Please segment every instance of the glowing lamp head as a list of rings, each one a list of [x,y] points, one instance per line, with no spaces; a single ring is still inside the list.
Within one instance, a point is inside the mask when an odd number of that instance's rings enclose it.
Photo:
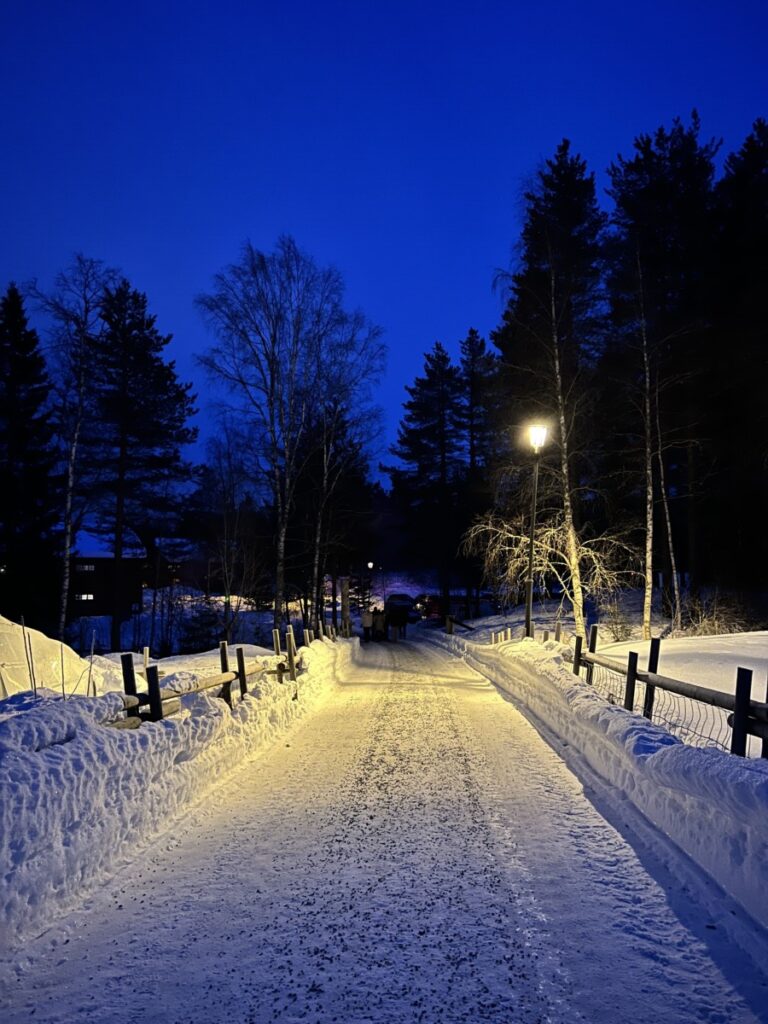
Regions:
[[[529,442],[537,454],[546,442],[548,430],[546,426],[537,424],[529,426],[528,430]]]
[[[374,565],[374,563],[370,561],[367,564],[368,569],[371,570],[373,569]]]

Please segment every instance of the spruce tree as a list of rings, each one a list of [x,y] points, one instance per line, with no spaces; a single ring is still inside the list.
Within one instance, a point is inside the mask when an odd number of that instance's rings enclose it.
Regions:
[[[474,479],[482,469],[490,463],[495,446],[492,419],[495,401],[495,385],[498,368],[496,356],[488,350],[485,340],[472,327],[460,345],[460,381],[462,396],[461,419],[465,445],[468,475]]]
[[[461,446],[462,415],[460,405],[461,381],[460,372],[441,343],[436,341],[433,349],[425,355],[424,376],[416,378],[413,385],[405,387],[410,398],[404,403],[405,414],[398,429],[398,440],[392,451],[407,467],[406,472],[414,484],[416,490],[426,495],[432,493],[445,497],[455,472],[462,459]]]
[[[132,534],[150,544],[173,519],[174,488],[190,479],[189,467],[181,459],[181,449],[195,439],[197,431],[186,423],[195,410],[190,385],[179,382],[173,362],[165,361],[164,350],[172,338],[157,331],[156,318],[148,312],[147,299],[124,279],[114,287],[105,289],[100,313],[105,326],[102,342],[95,355],[92,380],[96,395],[99,436],[88,438],[89,455],[100,482],[96,497],[99,529],[111,542],[115,563],[111,644],[114,651],[120,648],[120,625],[122,610],[122,562]]]
[[[551,429],[546,479],[561,515],[573,588],[576,629],[583,635],[585,626],[579,547],[580,520],[584,514],[578,505],[582,472],[596,438],[589,428],[590,378],[601,340],[603,236],[607,219],[597,205],[594,175],[587,172],[585,160],[571,152],[569,140],[564,140],[536,176],[533,187],[525,194],[526,210],[520,266],[511,278],[510,295],[501,326],[492,336],[504,363],[503,378],[513,424],[520,427],[532,419],[546,419]]]
[[[668,550],[679,548],[679,567],[695,579],[700,573],[699,557],[702,550],[700,512],[701,479],[711,471],[711,456],[703,443],[712,430],[710,412],[720,386],[715,374],[714,336],[710,328],[715,228],[714,182],[717,140],[700,141],[700,120],[694,111],[688,127],[675,118],[670,129],[659,127],[652,135],[642,134],[635,139],[631,157],[619,156],[609,170],[611,185],[609,192],[615,204],[614,220],[618,236],[615,275],[626,295],[639,295],[638,282],[642,280],[643,321],[658,395],[658,447],[665,451],[664,462],[658,464],[666,485],[660,492],[662,503],[672,493],[675,497],[667,518],[673,524],[676,544],[668,541]],[[630,320],[638,318],[630,309]]]
[[[712,479],[707,483],[707,535],[713,538],[725,522],[732,523],[731,545],[707,545],[710,556],[719,555],[712,567],[720,583],[763,588],[763,567],[768,557],[768,540],[763,526],[764,510],[768,501],[768,415],[765,398],[768,388],[768,322],[765,315],[765,290],[768,279],[768,122],[758,119],[740,149],[726,157],[723,176],[715,189],[718,230],[716,234],[716,272],[713,279],[713,364],[719,393],[710,410],[711,428]]]
[[[50,384],[36,332],[29,327],[21,294],[15,285],[11,283],[0,303],[0,492],[3,506],[0,518],[0,612],[16,620],[23,615],[27,623],[50,630],[53,618],[59,566],[56,560],[57,484],[54,472],[56,461],[49,407]]]
[[[398,429],[398,441],[390,450],[404,464],[404,468],[389,468],[395,500],[408,507],[415,561],[437,567],[444,606],[448,607],[451,570],[454,564],[460,535],[460,525],[457,513],[456,499],[464,456],[462,440],[461,374],[442,344],[437,342],[425,357],[424,376],[416,378],[414,384],[405,388],[410,398],[404,403],[405,414]]]

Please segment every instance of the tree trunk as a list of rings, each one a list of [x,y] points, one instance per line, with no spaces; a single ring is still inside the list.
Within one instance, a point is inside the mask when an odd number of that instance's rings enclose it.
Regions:
[[[313,543],[312,569],[311,580],[311,591],[313,603],[313,611],[312,618],[313,628],[317,629],[320,616],[320,570],[321,548],[322,522],[322,509],[320,508],[317,513],[314,532]]]
[[[155,551],[154,555],[153,578],[153,590],[150,629],[148,640],[148,645],[151,651],[155,646],[158,591],[159,577],[159,551]]]
[[[120,448],[116,494],[114,542],[113,610],[112,614],[110,643],[112,651],[119,651],[121,647],[121,616],[123,573],[123,561],[125,518],[126,461],[127,455],[124,441]]]
[[[652,596],[653,578],[654,501],[653,464],[653,426],[651,408],[651,398],[652,388],[650,358],[646,326],[642,266],[637,252],[641,336],[643,363],[644,468],[645,474],[645,542],[644,565],[644,585],[642,627],[642,638],[648,641],[651,637]]]
[[[64,518],[63,563],[62,583],[60,597],[58,639],[63,640],[65,635],[71,574],[71,555],[73,536],[73,499],[75,476],[75,468],[80,430],[80,420],[78,420],[70,445],[67,462],[66,486]]]
[[[566,533],[566,552],[568,560],[573,598],[573,610],[576,635],[586,638],[586,626],[584,612],[584,602],[578,551],[579,545],[575,527],[573,505],[570,483],[568,432],[557,326],[557,314],[555,298],[555,284],[554,271],[550,270],[550,274],[552,351],[556,393],[558,425],[560,433],[560,471],[562,480],[564,525]]]
[[[674,547],[671,518],[666,483],[666,478],[661,440],[658,386],[655,397],[655,405],[657,444],[657,457],[659,469],[660,492],[665,522],[673,592],[673,615],[672,628],[676,631],[681,628],[682,614],[679,581]]]
[[[283,619],[285,596],[285,557],[287,526],[285,518],[281,515],[278,527],[276,550],[276,566],[275,583],[273,627],[277,629],[281,626]]]

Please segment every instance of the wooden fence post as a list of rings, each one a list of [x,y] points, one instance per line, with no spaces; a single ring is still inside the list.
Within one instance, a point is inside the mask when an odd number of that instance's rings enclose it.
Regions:
[[[228,647],[227,640],[222,640],[219,645],[220,657],[220,664],[222,673],[228,673],[230,669]],[[231,686],[231,681],[222,684],[221,696],[230,707],[232,707]]]
[[[311,641],[310,630],[307,628],[303,628],[303,643],[305,647],[309,647]]]
[[[737,673],[732,731],[731,753],[742,757],[746,756],[747,742],[747,731],[750,707],[752,679],[753,671],[739,666]]]
[[[627,670],[624,706],[626,710],[633,711],[635,695],[635,689],[637,674],[638,655],[637,652],[629,652]]]
[[[343,577],[341,583],[341,607],[342,629],[342,636],[348,639],[351,635],[350,595],[349,577]]]
[[[230,671],[229,662],[228,646],[226,639],[219,642],[220,664],[222,673]]]
[[[452,635],[454,631],[453,622],[452,616],[449,613],[446,617],[445,626],[447,635]]]
[[[292,634],[286,633],[286,648],[287,660],[290,678],[292,682],[295,682],[297,677],[296,670],[295,655]]]
[[[247,677],[244,652],[242,646],[236,648],[237,668],[240,689],[241,699],[247,694]]]
[[[150,649],[148,645],[143,648],[143,666],[145,673],[150,661]]]
[[[559,618],[556,623],[555,636],[555,640],[558,644],[561,642],[562,630],[562,625]]]
[[[588,649],[589,653],[595,654],[596,650],[598,635],[598,626],[596,622],[590,627]],[[586,681],[589,685],[593,684],[594,665],[588,663]]]
[[[657,674],[660,655],[660,638],[651,638],[647,672]],[[655,686],[647,682],[646,686],[643,707],[643,716],[650,721],[652,718],[655,695]]]
[[[147,667],[147,678],[149,702],[150,720],[154,722],[163,720],[163,710],[160,689],[158,668],[155,664]]]
[[[273,629],[272,632],[273,642],[273,646],[276,656],[280,657],[282,653],[281,646],[280,633],[279,629]]]
[[[549,633],[548,629],[543,631],[542,643],[546,644],[549,640]]]
[[[580,675],[581,662],[583,639],[580,635],[576,635],[574,639],[574,649],[573,672],[576,676]]]
[[[130,653],[121,654],[121,662],[124,691],[126,695],[137,697],[137,691],[133,655]],[[140,712],[139,707],[134,707],[127,710],[127,717],[140,717]]]

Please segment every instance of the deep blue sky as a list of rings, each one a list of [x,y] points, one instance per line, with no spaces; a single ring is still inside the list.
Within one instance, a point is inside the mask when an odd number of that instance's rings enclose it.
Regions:
[[[147,295],[161,330],[175,334],[172,351],[183,376],[203,383],[192,356],[208,343],[192,301],[219,268],[234,259],[244,238],[268,250],[281,232],[291,233],[320,263],[335,263],[347,281],[348,299],[384,328],[390,355],[380,399],[387,411],[385,444],[393,441],[405,391],[436,338],[454,352],[470,325],[486,334],[498,323],[501,301],[490,286],[496,267],[508,266],[520,224],[523,181],[566,135],[605,183],[604,169],[618,152],[629,153],[633,137],[698,107],[705,135],[724,138],[724,153],[741,145],[755,117],[768,114],[768,4],[760,0],[648,0],[643,4],[553,0],[548,3],[486,2],[232,2],[11,2],[4,1],[0,60],[2,156],[0,286],[35,278],[46,287],[76,249],[119,267]]]

